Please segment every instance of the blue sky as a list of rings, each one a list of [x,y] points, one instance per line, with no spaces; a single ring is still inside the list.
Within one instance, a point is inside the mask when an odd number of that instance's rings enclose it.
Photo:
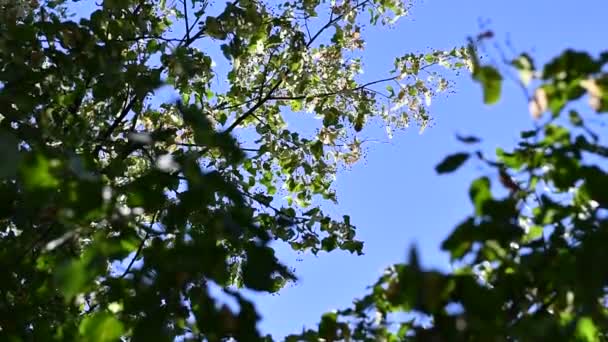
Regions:
[[[514,84],[507,82],[500,103],[490,108],[482,104],[480,87],[465,75],[456,79],[456,93],[435,99],[432,107],[434,125],[421,136],[415,128],[396,134],[389,144],[369,144],[366,158],[349,170],[340,172],[336,183],[339,205],[325,208],[336,215],[349,214],[353,223],[358,227],[359,238],[365,241],[365,256],[356,256],[338,252],[322,253],[318,257],[281,250],[280,259],[294,268],[301,281],[286,288],[278,295],[253,295],[263,318],[260,327],[262,331],[280,337],[317,323],[322,313],[332,309],[349,307],[353,299],[366,294],[366,287],[374,282],[387,265],[404,261],[409,246],[416,243],[423,265],[445,270],[449,269],[448,256],[440,251],[439,245],[457,223],[471,212],[467,194],[470,181],[480,175],[492,175],[474,162],[451,176],[437,176],[433,167],[447,155],[467,148],[456,141],[455,133],[481,136],[485,150],[513,146],[517,141],[520,130],[530,128],[533,122],[527,111],[527,103],[520,90]],[[599,52],[608,30],[603,23],[608,4],[606,0],[582,0],[575,3],[564,0],[526,0],[492,1],[471,0],[451,1],[416,1],[411,16],[401,20],[394,29],[366,29],[365,77],[378,78],[385,76],[392,66],[392,58],[410,52],[425,52],[430,48],[449,49],[466,43],[466,38],[482,31],[481,22],[496,33],[498,42],[511,41],[518,52],[528,52],[540,63],[568,48]],[[80,10],[86,12],[91,1],[84,1]]]

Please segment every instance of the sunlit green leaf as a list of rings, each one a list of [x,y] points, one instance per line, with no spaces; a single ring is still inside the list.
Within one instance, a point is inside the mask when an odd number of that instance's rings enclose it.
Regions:
[[[84,340],[94,342],[106,342],[117,341],[122,334],[124,328],[122,323],[108,313],[101,312],[85,318],[81,323],[79,329],[80,333],[84,339]]]
[[[495,104],[500,98],[502,86],[502,77],[500,73],[494,68],[489,66],[482,66],[476,70],[473,75],[474,79],[482,84],[483,94],[484,103],[489,104]]]
[[[587,341],[585,342],[599,341],[598,332],[597,328],[594,323],[592,319],[588,317],[583,317],[578,320],[576,327],[576,336],[578,341]]]

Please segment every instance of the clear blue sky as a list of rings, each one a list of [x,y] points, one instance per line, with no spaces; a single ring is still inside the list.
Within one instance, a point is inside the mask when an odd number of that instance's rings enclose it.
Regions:
[[[487,107],[482,104],[480,88],[466,76],[456,79],[456,93],[433,101],[434,125],[420,136],[415,128],[396,134],[390,144],[369,144],[367,158],[350,169],[340,173],[336,185],[340,205],[325,208],[336,215],[349,214],[353,223],[358,227],[359,238],[365,241],[365,255],[357,256],[336,252],[316,256],[280,251],[281,260],[295,268],[301,282],[283,289],[279,295],[253,295],[263,318],[260,328],[278,338],[298,331],[305,325],[310,327],[317,324],[321,314],[329,310],[348,307],[353,299],[366,294],[366,287],[374,282],[387,265],[404,261],[408,246],[417,245],[423,265],[445,270],[449,269],[449,257],[438,248],[441,242],[458,222],[471,212],[467,194],[468,186],[472,179],[487,173],[479,164],[471,163],[454,175],[437,177],[433,167],[445,156],[465,148],[454,139],[456,133],[477,135],[483,139],[483,146],[490,152],[499,146],[508,148],[516,143],[520,130],[530,128],[532,123],[527,111],[527,103],[520,90],[507,82],[503,97],[497,106]],[[486,27],[497,33],[497,41],[504,42],[508,37],[518,51],[530,53],[541,63],[568,47],[596,52],[603,48],[608,31],[604,21],[608,8],[607,0],[583,0],[575,2],[564,0],[521,0],[499,1],[466,0],[416,1],[410,17],[402,19],[394,29],[370,29],[366,30],[367,50],[365,58],[366,76],[380,79],[392,66],[392,58],[410,52],[424,52],[430,48],[449,49],[466,43],[466,38],[481,32],[480,21],[489,23]],[[78,13],[88,12],[93,1],[85,1]]]

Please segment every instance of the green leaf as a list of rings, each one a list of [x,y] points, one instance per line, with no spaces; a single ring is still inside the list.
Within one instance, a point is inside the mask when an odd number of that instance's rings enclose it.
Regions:
[[[354,128],[356,132],[360,132],[362,130],[364,123],[365,118],[365,114],[363,112],[359,112],[355,120]]]
[[[205,21],[206,33],[211,37],[216,39],[223,40],[226,38],[226,34],[222,28],[221,25],[220,21],[216,18],[211,16],[208,16]]]
[[[583,126],[583,121],[580,115],[575,110],[571,110],[570,112],[569,110],[569,119],[572,125],[579,127]]]
[[[512,61],[512,65],[517,69],[519,73],[520,79],[523,83],[523,84],[527,86],[531,80],[533,76],[533,72],[535,71],[535,68],[533,60],[528,54],[524,53],[517,58]]]
[[[588,317],[583,317],[578,320],[575,335],[578,341],[591,342],[600,341],[598,334],[598,330],[594,323],[592,319]]]
[[[363,242],[354,240],[352,241],[347,241],[343,243],[340,245],[340,249],[345,250],[346,250],[352,253],[356,253],[358,255],[363,255],[363,246],[364,246]]]
[[[571,49],[567,49],[559,56],[547,63],[543,69],[542,77],[546,80],[557,78],[563,79],[567,82],[575,81],[576,79],[594,74],[601,70],[601,64],[595,61],[589,53],[577,51]]]
[[[320,337],[321,337],[327,341],[332,341],[336,340],[337,336],[337,314],[333,312],[331,313],[327,313],[323,315],[321,321],[319,325],[319,333]]]
[[[456,136],[457,140],[463,143],[468,144],[475,144],[481,142],[481,141],[482,140],[475,136],[462,136],[457,134]]]
[[[481,66],[474,72],[473,77],[474,79],[482,84],[484,104],[495,104],[500,99],[502,84],[503,79],[499,72],[494,68],[490,66]]]
[[[327,252],[331,252],[333,250],[337,247],[337,241],[336,237],[332,235],[332,236],[327,237],[322,239],[321,245],[323,250]]]
[[[87,317],[83,319],[79,327],[79,332],[87,342],[109,342],[118,341],[124,331],[124,327],[122,323],[108,313],[104,312],[99,312]]]
[[[525,131],[522,131],[520,134],[521,138],[524,139],[528,139],[534,137],[538,134],[538,132],[534,130],[529,130]]]
[[[21,166],[21,173],[26,187],[31,190],[55,188],[60,184],[59,180],[52,171],[57,168],[61,163],[57,160],[49,160],[45,155],[40,154],[29,155]]]
[[[442,250],[450,252],[451,258],[453,259],[457,259],[461,258],[468,253],[471,249],[474,238],[475,227],[474,223],[472,219],[468,219],[456,227],[454,231],[450,235],[441,245]]]
[[[80,260],[74,260],[59,268],[56,273],[55,277],[61,291],[67,302],[83,291],[90,279],[88,271],[84,262]]]
[[[490,179],[486,177],[482,177],[477,179],[472,183],[470,188],[469,193],[471,200],[475,207],[477,215],[481,216],[484,212],[484,205],[487,201],[491,200],[492,196],[490,189]]]
[[[517,69],[522,70],[535,70],[535,67],[534,62],[532,58],[529,54],[525,53],[524,53],[512,61],[512,63]]]
[[[543,232],[543,228],[540,226],[531,226],[528,231],[523,238],[523,241],[527,243],[535,240],[541,237],[542,237]]]
[[[325,112],[323,119],[323,125],[326,127],[334,126],[338,124],[340,116],[340,115],[339,111],[335,108],[333,107],[331,108]]]
[[[446,173],[450,173],[456,170],[460,167],[467,161],[470,156],[470,153],[458,153],[451,155],[447,156],[441,163],[437,165],[435,169],[437,173],[442,174]]]
[[[314,157],[318,159],[322,159],[323,157],[323,150],[324,152],[323,144],[321,141],[317,140],[310,146],[311,152],[312,152]]]

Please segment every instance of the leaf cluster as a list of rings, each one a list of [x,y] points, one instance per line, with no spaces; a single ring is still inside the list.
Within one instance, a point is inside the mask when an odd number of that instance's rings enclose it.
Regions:
[[[596,56],[580,51],[566,50],[537,71],[531,56],[524,54],[514,59],[506,70],[474,61],[473,79],[481,84],[485,103],[496,103],[500,97],[502,73],[513,72],[519,75],[524,89],[531,88],[530,113],[536,121],[535,129],[521,132],[521,141],[511,150],[497,149],[495,156],[489,157],[481,150],[472,148],[482,140],[475,137],[458,137],[460,141],[470,145],[472,150],[447,156],[436,168],[437,173],[451,173],[466,163],[478,162],[487,173],[472,182],[469,193],[474,212],[460,223],[442,243],[442,249],[451,255],[454,269],[448,273],[421,269],[414,248],[408,262],[391,266],[372,287],[369,294],[355,301],[352,308],[324,315],[318,327],[290,337],[292,341],[342,340],[375,341],[606,341],[608,328],[607,286],[608,197],[607,146],[598,129],[603,129],[608,93],[608,51]],[[580,104],[585,97],[590,105]]]

